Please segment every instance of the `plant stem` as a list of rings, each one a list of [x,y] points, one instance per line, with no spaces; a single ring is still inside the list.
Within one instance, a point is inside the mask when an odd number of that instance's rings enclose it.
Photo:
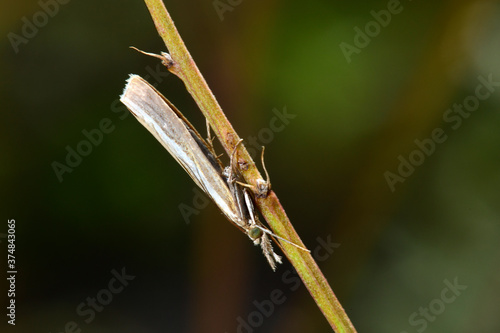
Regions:
[[[163,40],[174,63],[168,69],[183,81],[188,91],[192,96],[226,151],[229,156],[239,141],[239,137],[226,117],[188,51],[169,14],[161,0],[144,0],[149,10],[159,34]],[[309,252],[297,248],[285,242],[279,242],[283,251],[300,276],[313,298],[333,329],[337,332],[347,332],[351,333],[356,331],[318,266]],[[260,198],[256,195],[256,203],[274,233],[298,245],[305,247],[290,222],[275,193],[271,190],[266,197]],[[245,165],[241,172],[247,183],[257,188],[257,181],[263,179],[244,145],[240,144],[238,149],[237,158],[238,164]]]

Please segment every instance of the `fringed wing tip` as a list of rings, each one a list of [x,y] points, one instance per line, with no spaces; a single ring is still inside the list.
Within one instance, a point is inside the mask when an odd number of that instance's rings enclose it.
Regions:
[[[120,101],[124,102],[123,101],[124,99],[127,91],[129,87],[132,83],[132,82],[136,77],[141,78],[138,75],[134,74],[129,74],[129,78],[127,78],[126,83],[126,84],[121,95],[120,96]]]

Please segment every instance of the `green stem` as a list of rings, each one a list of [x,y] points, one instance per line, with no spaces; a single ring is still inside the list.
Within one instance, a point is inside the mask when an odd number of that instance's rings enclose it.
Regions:
[[[169,14],[161,0],[144,0],[150,12],[158,32],[165,44],[173,61],[173,65],[169,69],[172,73],[177,75],[184,83],[205,117],[206,117],[225,150],[229,156],[239,141],[239,137],[226,117],[188,51]],[[356,331],[321,271],[312,257],[310,253],[284,242],[280,242],[281,248],[298,273],[315,301],[334,331],[352,333]],[[271,190],[266,197],[256,199],[258,207],[274,233],[294,243],[305,247],[289,220],[275,193]],[[263,179],[243,144],[238,148],[237,161],[242,162],[249,168],[240,170],[247,183],[253,185],[257,188],[257,181]]]

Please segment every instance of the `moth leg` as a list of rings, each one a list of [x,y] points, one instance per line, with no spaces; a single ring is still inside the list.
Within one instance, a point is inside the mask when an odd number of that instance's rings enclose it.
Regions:
[[[262,198],[266,197],[271,188],[270,176],[269,175],[266,167],[264,161],[264,154],[265,148],[266,147],[262,146],[261,161],[266,177],[266,178],[265,182],[263,179],[258,179],[256,183],[257,183],[256,196],[260,198]]]
[[[239,145],[243,142],[243,139],[240,139],[236,144],[231,154],[230,159],[229,171],[227,177],[228,177],[228,181],[239,183],[241,182],[236,181],[236,177],[233,177],[237,170],[235,164],[235,154]]]
[[[215,159],[219,159],[223,154],[216,155],[215,149],[213,145],[213,141],[215,138],[215,136],[211,136],[210,125],[208,119],[206,119],[206,124],[207,134],[206,143],[209,148],[210,152],[217,158]]]
[[[261,198],[265,198],[271,189],[271,186],[270,177],[264,162],[264,152],[265,148],[263,145],[262,149],[261,160],[264,171],[266,176],[266,180],[261,179],[257,179],[256,182],[256,186],[253,185],[240,182],[237,181],[238,184],[244,187],[250,188],[255,193],[256,197]]]
[[[270,177],[264,162],[264,153],[266,147],[262,146],[261,162],[266,176],[266,180],[260,179],[256,179],[256,186],[238,181],[235,180],[235,182],[244,187],[252,189],[252,190],[258,198],[263,198],[267,197],[268,192],[270,191],[271,187]],[[244,139],[240,139],[234,148],[230,158],[230,166],[232,170],[236,170],[234,159],[235,153],[238,147],[243,140]]]
[[[207,138],[207,142],[211,147],[213,151],[213,141],[215,137],[213,137],[211,136],[210,125],[208,119],[206,119]]]

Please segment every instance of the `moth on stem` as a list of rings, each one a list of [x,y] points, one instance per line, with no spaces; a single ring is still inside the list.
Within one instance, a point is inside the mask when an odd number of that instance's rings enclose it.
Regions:
[[[221,108],[187,48],[162,0],[144,0],[159,35],[162,39],[171,57],[173,64],[169,71],[179,77],[207,120],[227,153],[231,154],[239,138]],[[292,264],[316,303],[333,329],[338,332],[352,333],[356,331],[325,277],[310,253],[305,251],[295,251],[296,247],[292,246],[286,246],[282,243],[284,252]],[[302,244],[299,236],[296,232],[278,198],[273,191],[269,191],[263,198],[255,198],[262,214],[266,219],[272,230],[297,244]],[[245,160],[250,161],[250,167],[243,172],[244,179],[257,188],[257,183],[262,177],[254,165],[251,157],[243,146],[240,152]]]
[[[274,252],[269,237],[275,237],[287,241],[274,234],[258,220],[250,193],[247,188],[241,185],[241,179],[234,165],[234,151],[231,157],[231,165],[223,170],[222,164],[216,156],[212,147],[208,145],[186,118],[162,95],[152,86],[139,76],[131,75],[120,99],[143,126],[147,128],[155,137],[170,153],[185,170],[197,185],[212,199],[230,221],[249,237],[255,245],[260,245],[264,254],[273,270],[277,269],[276,264],[281,262],[281,257]],[[306,248],[290,243],[306,251]]]

